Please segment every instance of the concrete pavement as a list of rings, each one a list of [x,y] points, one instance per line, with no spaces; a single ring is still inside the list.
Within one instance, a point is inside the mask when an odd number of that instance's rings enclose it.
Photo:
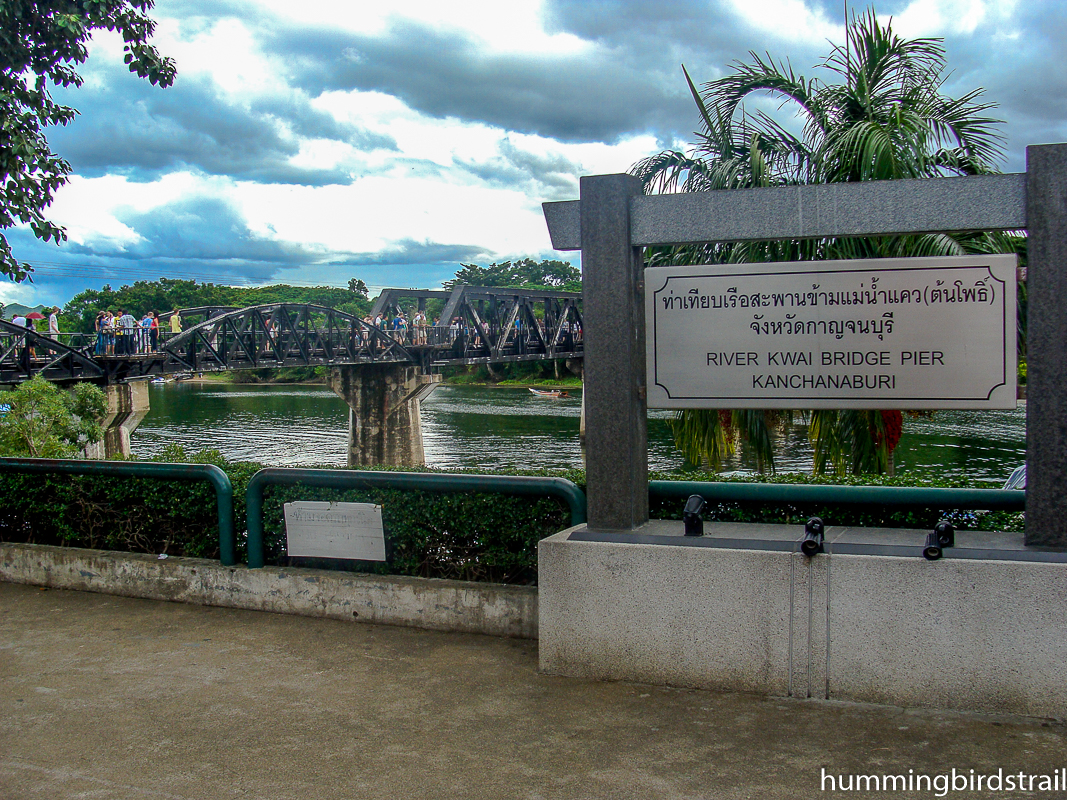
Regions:
[[[1067,767],[1067,736],[1059,723],[729,694],[539,676],[535,641],[416,630],[0,584],[0,799],[5,800],[83,798],[263,798],[271,800],[347,798],[574,798],[712,798],[935,797],[936,792],[821,792],[820,774],[917,774],[1022,772],[1042,774]],[[950,792],[949,797],[1067,797],[1067,792],[1034,792],[1026,796],[994,792]]]

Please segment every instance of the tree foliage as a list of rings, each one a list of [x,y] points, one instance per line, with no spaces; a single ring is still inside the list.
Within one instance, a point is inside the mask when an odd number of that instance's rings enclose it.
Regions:
[[[515,261],[505,261],[484,267],[473,264],[461,264],[461,269],[457,271],[455,279],[444,283],[445,288],[450,290],[457,285],[465,285],[485,287],[509,287],[535,289],[558,289],[564,291],[581,292],[581,271],[568,262],[556,260],[544,260],[537,262],[528,258]]]
[[[39,458],[71,458],[78,454],[86,444],[98,442],[102,436],[100,422],[106,410],[106,399],[102,390],[92,384],[79,383],[70,391],[63,390],[38,375],[11,391],[0,394],[0,401],[9,408],[0,414],[0,455],[7,457],[16,456]]]
[[[369,297],[369,290],[366,284],[363,280],[355,278],[351,278],[348,283],[348,287],[349,291],[359,296],[366,301]]]
[[[163,88],[172,84],[176,69],[172,59],[162,57],[148,42],[156,26],[146,13],[154,6],[153,0],[3,0],[0,4],[0,199],[0,231],[25,223],[39,240],[62,242],[67,238],[64,229],[48,220],[44,213],[58,188],[65,184],[71,171],[70,164],[51,151],[45,133],[46,127],[71,123],[77,111],[54,101],[49,91],[50,86],[80,86],[83,80],[74,67],[87,59],[87,43],[94,30],[106,29],[120,33],[124,41],[124,60],[132,72]],[[30,265],[16,261],[6,237],[0,233],[0,273],[20,282],[32,271]]]
[[[828,74],[829,82],[797,74],[789,63],[751,52],[748,62],[734,62],[728,75],[698,88],[682,67],[703,124],[690,153],[667,151],[651,157],[633,167],[648,193],[704,191],[824,183],[938,177],[996,172],[1003,153],[999,122],[986,114],[995,104],[983,100],[981,88],[954,99],[940,94],[948,73],[941,39],[901,39],[871,11],[850,20],[844,45],[835,45],[817,68]],[[645,254],[650,265],[822,260],[1015,252],[1015,241],[1002,233],[966,233],[725,243],[651,249]],[[811,432],[818,454],[816,470],[881,472],[888,464],[889,446],[880,412],[862,411],[811,411]],[[768,434],[776,415],[748,412],[683,411],[674,424],[676,439],[688,456],[717,466],[739,440],[753,446],[761,462],[773,469],[773,438]],[[780,102],[778,116],[748,109],[745,102],[768,96]]]
[[[348,288],[326,286],[314,287],[300,287],[281,284],[259,287],[233,287],[187,280],[162,278],[157,281],[138,281],[115,290],[108,285],[99,290],[89,289],[82,291],[69,301],[63,309],[64,330],[76,330],[86,333],[92,332],[95,315],[102,310],[129,310],[138,318],[150,309],[162,313],[178,308],[192,308],[206,306],[228,306],[241,307],[277,303],[310,303],[330,307],[361,316],[368,312],[370,305],[365,296]]]

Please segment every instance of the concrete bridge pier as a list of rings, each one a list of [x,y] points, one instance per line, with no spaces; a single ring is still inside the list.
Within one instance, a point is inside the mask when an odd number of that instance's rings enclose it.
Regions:
[[[353,467],[380,465],[423,465],[425,461],[420,415],[420,403],[441,382],[441,375],[424,374],[417,366],[391,364],[365,364],[331,368],[327,380],[329,387],[347,403],[350,409],[350,424],[348,454],[348,466]]]
[[[104,387],[107,400],[107,410],[101,424],[104,430],[103,440],[85,448],[86,457],[92,459],[104,459],[116,456],[130,457],[131,453],[130,436],[147,414],[150,408],[148,385],[144,380],[126,383],[114,384]]]

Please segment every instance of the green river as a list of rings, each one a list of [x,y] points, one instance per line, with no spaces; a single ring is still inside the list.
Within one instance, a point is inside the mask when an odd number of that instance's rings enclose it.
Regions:
[[[346,405],[325,387],[310,385],[273,385],[181,382],[150,386],[151,410],[132,437],[133,451],[143,457],[153,456],[169,443],[181,445],[189,452],[215,448],[230,460],[252,460],[275,466],[344,465],[349,415]],[[469,467],[485,469],[581,467],[582,453],[578,438],[581,392],[571,390],[571,398],[541,399],[523,388],[474,387],[442,385],[422,403],[422,419],[427,465],[439,467]],[[1011,411],[940,411],[931,419],[905,418],[904,434],[895,454],[897,470],[922,470],[948,476],[966,475],[999,486],[1025,457],[1025,406]],[[651,469],[670,471],[683,467],[682,457],[674,450],[666,421],[672,412],[653,410],[649,414],[649,461]],[[803,425],[782,432],[778,471],[811,471],[811,451]],[[728,471],[752,472],[755,463],[741,456],[725,466]]]

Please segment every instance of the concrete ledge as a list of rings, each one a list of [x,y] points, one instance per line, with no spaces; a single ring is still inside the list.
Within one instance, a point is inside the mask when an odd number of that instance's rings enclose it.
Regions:
[[[381,624],[534,639],[538,636],[538,588],[396,576],[378,576],[302,568],[267,567],[251,571],[245,566],[225,567],[214,561],[174,557],[162,560],[152,555],[0,542],[0,581],[127,596]]]

